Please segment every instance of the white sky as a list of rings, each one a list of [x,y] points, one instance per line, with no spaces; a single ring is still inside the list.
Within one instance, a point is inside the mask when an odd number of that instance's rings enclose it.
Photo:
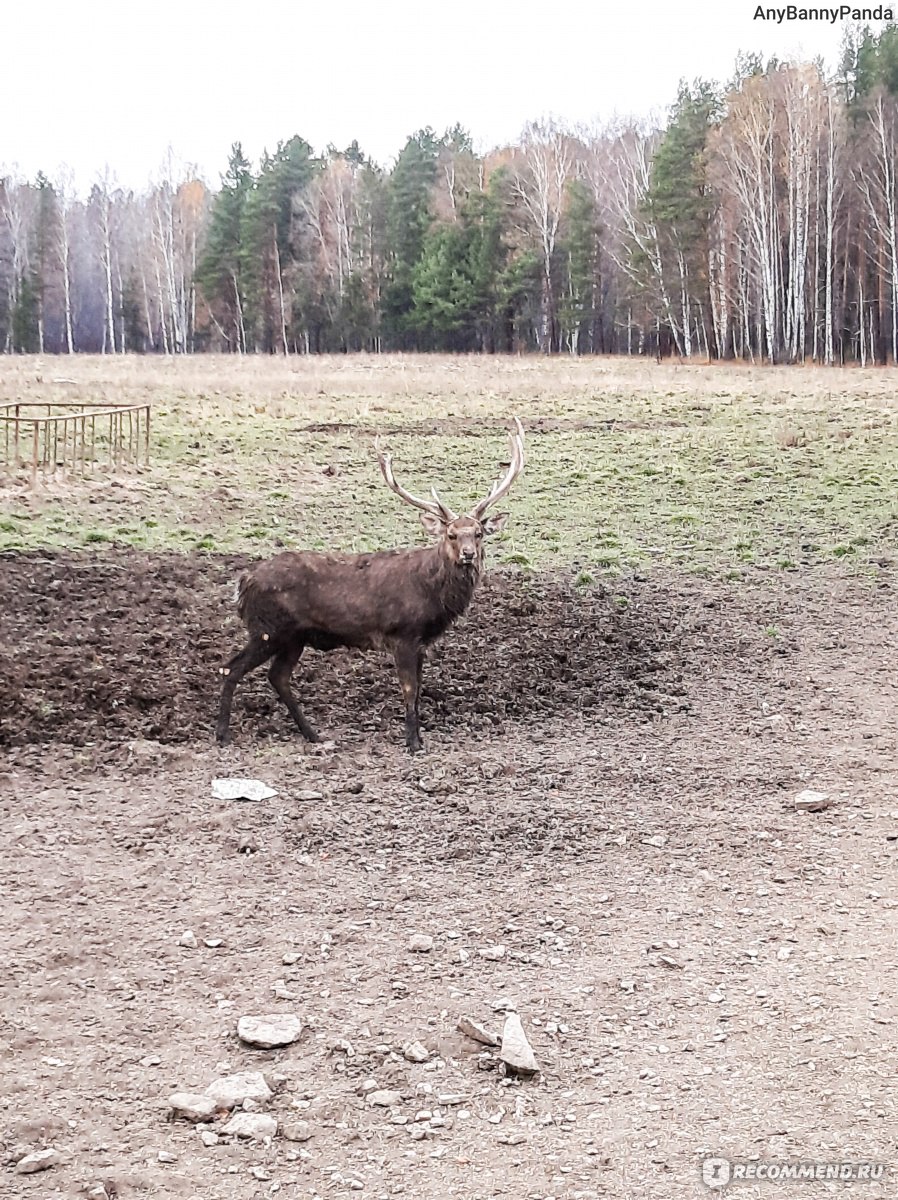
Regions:
[[[674,99],[679,78],[729,79],[739,49],[838,60],[843,24],[753,21],[756,4],[746,0],[583,0],[568,5],[544,0],[454,0],[439,6],[420,0],[225,0],[7,0],[0,27],[4,48],[0,68],[0,167],[32,176],[41,168],[51,177],[66,164],[83,191],[108,166],[118,182],[141,190],[158,171],[168,148],[217,186],[231,142],[240,139],[251,159],[297,132],[317,150],[357,138],[364,151],[388,166],[410,132],[429,124],[439,132],[457,121],[469,128],[481,150],[515,138],[526,121],[550,114],[570,123],[662,112]]]

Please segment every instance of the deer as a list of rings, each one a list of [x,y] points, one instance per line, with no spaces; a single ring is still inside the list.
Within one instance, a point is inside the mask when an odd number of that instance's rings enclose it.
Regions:
[[[391,459],[375,438],[375,452],[386,485],[407,504],[420,511],[420,521],[432,541],[425,547],[350,554],[290,550],[258,563],[240,575],[237,587],[237,611],[250,637],[245,647],[220,670],[224,677],[216,729],[217,742],[223,746],[229,739],[231,709],[236,686],[245,675],[272,659],[267,678],[307,742],[321,740],[303,714],[290,687],[291,676],[306,648],[327,652],[340,647],[391,652],[405,704],[405,738],[409,754],[423,750],[419,706],[426,649],[469,609],[484,568],[484,538],[504,529],[509,513],[486,514],[508,492],[524,467],[524,430],[518,417],[510,434],[511,454],[508,470],[469,511],[458,516],[431,487],[431,499],[418,498],[395,479]]]

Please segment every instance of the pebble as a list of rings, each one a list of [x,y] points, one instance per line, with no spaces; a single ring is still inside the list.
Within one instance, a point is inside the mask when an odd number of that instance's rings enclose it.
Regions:
[[[418,953],[429,953],[433,948],[434,944],[434,940],[432,936],[423,934],[415,934],[409,940],[407,949],[411,952]]]
[[[489,961],[499,961],[505,958],[506,954],[506,947],[503,945],[496,945],[479,949],[478,953],[480,957]]]
[[[206,1095],[212,1098],[218,1107],[231,1109],[242,1104],[246,1098],[264,1101],[268,1100],[274,1095],[261,1072],[247,1072],[225,1076],[215,1080],[206,1089]]]
[[[666,845],[667,839],[665,835],[661,834],[657,834],[641,840],[641,844],[647,845],[657,848],[662,848]]]
[[[184,931],[178,940],[178,945],[189,948],[194,949],[198,947],[198,941],[195,934],[192,930],[189,929]]]
[[[510,1131],[510,1132],[499,1134],[497,1140],[499,1143],[513,1146],[525,1143],[527,1139],[524,1133],[516,1131]]]
[[[406,1044],[403,1048],[403,1056],[407,1061],[415,1063],[423,1063],[428,1061],[430,1057],[430,1053],[420,1041],[413,1041]]]
[[[187,1092],[179,1092],[169,1096],[168,1103],[176,1115],[194,1123],[208,1120],[213,1116],[216,1109],[216,1102],[210,1095]]]
[[[240,778],[221,778],[212,780],[212,798],[223,800],[241,800],[258,801],[276,797],[279,793],[260,780]]]
[[[402,1099],[401,1095],[398,1091],[383,1089],[380,1089],[369,1092],[366,1098],[369,1105],[380,1107],[392,1107],[401,1103]]]
[[[167,1151],[159,1151],[157,1155],[157,1161],[164,1164],[175,1164],[178,1160],[177,1155]]]
[[[55,1148],[52,1147],[29,1154],[19,1160],[15,1168],[17,1174],[34,1174],[51,1168],[60,1164],[62,1160],[60,1153]]]
[[[283,955],[282,962],[285,965],[293,965],[299,961],[300,955],[294,952],[288,952]]]
[[[147,1068],[161,1065],[162,1061],[161,1057],[157,1055],[149,1055],[140,1059],[140,1066]]]
[[[237,1026],[238,1037],[251,1046],[268,1049],[289,1045],[298,1040],[303,1028],[301,1019],[293,1014],[272,1014],[258,1017],[246,1016],[239,1019]]]
[[[219,1135],[213,1132],[206,1130],[201,1133],[201,1140],[204,1146],[211,1148],[215,1146],[219,1143]]]
[[[519,1016],[515,1013],[510,1013],[506,1018],[502,1036],[500,1057],[512,1072],[531,1076],[539,1070],[538,1062],[524,1032]]]
[[[319,791],[308,789],[302,790],[295,793],[293,798],[298,801],[305,802],[316,802],[324,799],[324,795]]]
[[[245,1138],[257,1140],[274,1137],[277,1131],[277,1121],[272,1117],[263,1113],[238,1112],[234,1114],[228,1122],[222,1128],[223,1133]]]
[[[811,812],[823,811],[831,806],[833,802],[826,793],[808,789],[797,794],[794,799],[794,805],[797,810]]]
[[[499,1045],[499,1037],[482,1025],[468,1017],[461,1017],[457,1024],[457,1029],[468,1037],[482,1044],[495,1047]]]
[[[282,1135],[286,1140],[294,1142],[304,1142],[309,1140],[312,1136],[312,1131],[308,1121],[301,1120],[299,1121],[291,1122],[283,1126],[281,1131]]]

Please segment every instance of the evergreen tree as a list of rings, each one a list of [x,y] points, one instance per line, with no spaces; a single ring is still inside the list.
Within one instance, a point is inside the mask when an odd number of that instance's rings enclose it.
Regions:
[[[207,303],[230,349],[244,352],[247,348],[248,315],[246,311],[245,252],[244,241],[246,208],[253,181],[249,162],[243,153],[240,143],[233,143],[227,169],[222,178],[222,185],[212,207],[205,251],[197,272],[197,278]]]
[[[17,297],[11,313],[11,334],[13,351],[19,353],[38,353],[40,349],[40,333],[39,282],[34,272],[26,271],[20,277]]]
[[[291,320],[290,304],[294,267],[303,257],[301,224],[295,220],[296,201],[309,185],[317,168],[310,145],[302,138],[296,136],[279,144],[275,153],[264,157],[259,175],[248,195],[243,217],[241,248],[244,278],[251,311],[254,317],[254,344],[263,351],[287,350]]]
[[[574,180],[568,187],[565,236],[562,249],[567,259],[567,289],[561,304],[561,323],[573,354],[585,349],[592,350],[592,332],[597,313],[599,228],[592,191],[582,180]]]
[[[414,272],[423,252],[426,233],[432,222],[431,191],[436,175],[436,165],[440,144],[432,129],[426,128],[410,137],[400,154],[390,177],[387,210],[387,239],[390,262],[390,277],[383,294],[383,319],[386,332],[394,344],[403,347],[407,344],[406,335],[409,329],[409,317],[414,305]]]
[[[707,176],[706,152],[708,136],[718,117],[720,101],[714,86],[699,80],[692,89],[682,83],[667,127],[652,162],[650,185],[645,204],[646,213],[656,230],[664,277],[662,283],[668,301],[659,317],[672,323],[672,333],[681,353],[688,355],[696,351],[696,338],[703,335],[706,346],[709,339],[703,324],[709,311],[707,266],[710,231],[714,208],[713,194]]]

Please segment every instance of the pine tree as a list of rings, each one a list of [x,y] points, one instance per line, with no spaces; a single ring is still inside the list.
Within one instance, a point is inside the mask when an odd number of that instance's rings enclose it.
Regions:
[[[646,212],[656,230],[664,275],[665,294],[670,297],[669,309],[663,314],[673,325],[672,332],[679,351],[687,356],[696,352],[698,337],[708,346],[709,338],[705,323],[710,306],[708,299],[708,249],[714,202],[707,176],[706,150],[709,132],[716,122],[720,103],[715,87],[699,80],[692,89],[682,83],[667,127],[652,162],[650,187],[645,202]]]
[[[561,323],[572,353],[578,353],[584,348],[591,349],[591,334],[597,310],[599,230],[592,191],[581,179],[569,183],[563,249],[567,262],[567,289],[561,304]]]
[[[19,353],[40,353],[40,327],[39,282],[34,271],[25,271],[20,278],[17,297],[11,315],[11,335],[13,351]]]
[[[432,129],[426,128],[410,137],[400,154],[390,177],[387,210],[387,240],[390,263],[390,277],[384,291],[382,312],[385,332],[393,343],[403,349],[408,343],[409,319],[414,305],[413,284],[415,268],[422,255],[426,234],[432,220],[431,196],[440,144]]]
[[[317,168],[310,145],[302,138],[295,136],[279,144],[274,154],[263,157],[259,175],[247,197],[241,241],[242,272],[254,321],[253,333],[255,345],[266,352],[281,350],[288,353],[291,318],[291,296],[296,264],[303,259],[302,228],[295,218],[296,200],[309,185]]]
[[[247,348],[247,327],[245,272],[245,251],[243,243],[247,202],[253,182],[250,166],[239,142],[232,146],[227,169],[222,178],[222,185],[212,208],[206,246],[196,276],[213,317],[229,349],[244,352]]]

